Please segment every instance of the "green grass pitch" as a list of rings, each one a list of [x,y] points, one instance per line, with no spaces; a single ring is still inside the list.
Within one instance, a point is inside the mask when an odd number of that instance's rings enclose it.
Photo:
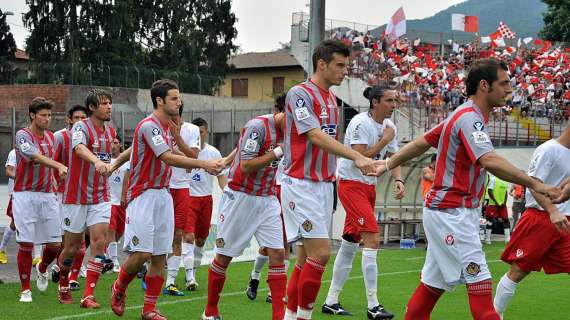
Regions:
[[[57,300],[55,286],[51,282],[47,292],[40,293],[32,282],[33,297],[34,301],[30,304],[19,303],[19,283],[0,285],[0,319],[19,319],[23,320],[46,319],[119,319],[110,311],[110,286],[117,275],[107,274],[102,276],[94,295],[102,305],[101,309],[92,311],[80,309],[78,305],[81,291],[73,293],[75,305],[60,305]],[[531,274],[520,286],[504,319],[546,319],[555,320],[570,319],[570,306],[568,302],[570,288],[568,275],[547,276],[541,273]],[[396,319],[403,319],[405,305],[418,283],[420,270],[424,260],[425,251],[421,249],[407,250],[390,249],[379,252],[379,298],[386,308],[396,314]],[[265,302],[266,290],[265,275],[264,271],[257,300],[253,301],[248,300],[244,293],[252,263],[234,263],[228,270],[228,275],[220,305],[220,310],[225,320],[242,319],[271,319],[271,305]],[[206,300],[207,288],[207,266],[202,266],[198,273],[199,290],[192,292],[187,292],[185,297],[160,296],[158,307],[168,319],[200,319]],[[351,274],[340,297],[342,305],[355,315],[345,319],[366,319],[366,301],[360,265],[360,255],[356,256]],[[453,320],[471,319],[465,287],[460,285],[454,292],[445,294],[438,302],[431,319]],[[139,319],[143,301],[143,292],[140,287],[140,280],[135,279],[128,290],[127,309],[123,319]],[[495,284],[509,267],[498,259],[504,246],[501,242],[485,248]],[[329,263],[323,279],[323,284],[313,312],[313,319],[333,319],[333,316],[323,315],[320,310],[329,286],[331,277],[333,257]],[[181,269],[179,283],[183,283],[183,273]],[[336,315],[336,319],[344,319]]]

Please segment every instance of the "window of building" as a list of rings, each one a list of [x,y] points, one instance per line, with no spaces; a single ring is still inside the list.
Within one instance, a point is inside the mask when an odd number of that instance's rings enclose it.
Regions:
[[[231,86],[232,93],[232,97],[247,97],[248,95],[248,79],[232,79],[232,88]]]
[[[283,77],[274,77],[273,80],[273,94],[276,95],[283,93],[285,88],[284,87],[285,78]]]

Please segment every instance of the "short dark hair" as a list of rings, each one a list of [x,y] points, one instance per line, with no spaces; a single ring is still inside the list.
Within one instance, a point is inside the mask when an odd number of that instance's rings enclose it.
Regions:
[[[363,95],[365,98],[369,100],[371,109],[373,105],[372,102],[373,99],[379,101],[385,95],[386,91],[390,90],[394,90],[394,87],[387,84],[379,84],[381,85],[377,85],[370,87],[368,87],[364,90]]]
[[[184,108],[184,104],[182,101],[178,112],[180,117],[182,118],[183,108]]]
[[[54,105],[51,101],[46,99],[43,97],[35,97],[31,102],[28,107],[29,111],[29,114],[36,114],[41,110],[50,110],[52,109]],[[31,120],[31,115],[30,118]]]
[[[275,103],[274,107],[280,112],[283,112],[285,107],[286,94],[285,93],[278,95],[275,99]]]
[[[199,127],[206,126],[204,127],[208,127],[208,124],[206,120],[202,118],[198,117],[198,118],[193,119],[191,123]]]
[[[153,104],[153,108],[156,109],[157,107],[157,98],[159,97],[165,100],[169,90],[178,89],[179,89],[177,85],[174,81],[167,79],[156,80],[152,85],[150,92],[151,90],[151,99]]]
[[[500,69],[508,71],[508,66],[504,61],[492,58],[486,58],[484,59],[479,59],[472,63],[471,67],[467,76],[465,80],[466,88],[466,95],[469,96],[475,95],[479,86],[480,81],[483,80],[487,81],[491,86],[493,82],[498,80],[498,70]]]
[[[436,160],[437,155],[436,154],[432,154],[431,158],[431,162],[435,162]]]
[[[97,88],[89,90],[85,99],[85,107],[87,111],[87,116],[91,116],[92,113],[91,106],[98,108],[100,103],[100,99],[104,97],[108,99],[111,104],[112,102],[112,95],[108,92],[105,90]]]
[[[326,40],[318,44],[313,51],[312,57],[313,67],[313,72],[316,72],[317,64],[318,60],[323,59],[327,64],[332,61],[334,52],[345,57],[350,57],[350,48],[342,42],[337,40]]]
[[[83,112],[87,115],[89,114],[87,108],[82,105],[76,104],[69,109],[67,113],[67,117],[70,119],[72,118],[74,113],[79,111]]]

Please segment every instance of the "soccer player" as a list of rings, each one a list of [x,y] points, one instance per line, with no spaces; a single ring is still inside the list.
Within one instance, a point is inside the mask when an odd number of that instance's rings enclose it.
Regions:
[[[377,258],[380,240],[380,232],[374,210],[376,203],[376,188],[377,178],[363,175],[351,160],[340,159],[338,166],[338,196],[346,212],[343,235],[341,241],[341,245],[335,259],[332,280],[325,303],[322,307],[322,312],[335,315],[351,315],[339,304],[339,295],[351,271],[353,260],[362,240],[363,246],[361,266],[368,300],[367,315],[368,319],[391,319],[395,316],[388,311],[379,303],[377,295],[377,279],[378,275]],[[380,85],[367,88],[364,92],[364,96],[370,101],[370,110],[360,113],[352,118],[347,128],[344,140],[344,145],[355,150],[365,156],[377,159],[382,159],[386,156],[390,156],[398,150],[397,132],[396,127],[390,118],[397,105],[396,91],[385,85]],[[395,199],[401,199],[404,195],[405,189],[399,166],[391,172],[394,181]]]
[[[58,260],[58,265],[61,271],[59,282],[59,301],[63,304],[72,304],[73,300],[69,292],[69,279],[68,274],[72,266],[74,256],[80,248],[84,237],[83,233],[88,229],[90,240],[90,255],[87,267],[86,282],[80,305],[81,308],[94,309],[100,307],[93,294],[98,280],[103,269],[106,258],[104,254],[106,242],[106,238],[111,212],[108,185],[109,164],[111,159],[111,145],[116,136],[115,129],[104,123],[111,120],[112,100],[111,94],[101,89],[92,89],[87,94],[85,102],[89,118],[78,122],[73,125],[71,143],[69,154],[69,170],[63,195],[63,227],[65,231],[65,241],[63,249]]]
[[[183,250],[182,247],[186,241],[184,239],[187,233],[193,232],[195,221],[194,215],[190,208],[191,202],[189,188],[192,173],[187,169],[173,167],[169,185],[174,205],[175,223],[172,254],[167,258],[167,274],[166,285],[163,291],[164,294],[176,296],[184,296],[183,292],[179,290],[175,282],[181,263]],[[189,149],[183,149],[176,145],[175,151],[190,158],[196,159],[200,151],[200,130],[196,125],[186,122],[182,122],[178,131],[176,131]],[[179,118],[182,119],[183,105],[179,109]]]
[[[66,119],[68,126],[54,133],[55,143],[55,154],[54,159],[69,168],[69,155],[72,137],[71,130],[74,124],[87,118],[87,109],[81,105],[75,105],[68,110]],[[70,290],[74,291],[81,289],[77,279],[81,270],[86,250],[85,241],[82,241],[81,246],[74,256],[69,277]],[[65,190],[65,177],[61,177],[56,173],[54,174],[57,184],[57,190],[56,192],[60,206],[60,211],[61,220],[64,221],[63,210],[63,194]],[[56,263],[52,265],[51,272],[52,282],[59,283],[60,272],[58,264]],[[65,245],[65,232],[62,225],[61,231],[62,237],[62,249]],[[58,257],[61,253],[61,249]]]
[[[337,141],[339,117],[336,98],[329,88],[334,85],[340,85],[347,73],[349,48],[339,41],[327,40],[320,43],[314,50],[312,58],[314,69],[311,79],[295,86],[287,93],[285,109],[286,119],[286,126],[284,142],[284,175],[282,181],[282,199],[286,232],[288,242],[299,240],[297,247],[297,262],[288,283],[286,319],[311,319],[312,311],[321,283],[321,278],[331,253],[329,230],[332,221],[333,201],[333,183],[336,167],[336,156],[340,156],[354,161],[356,166],[365,173],[375,170],[373,160]]]
[[[152,84],[151,95],[154,111],[152,115],[139,122],[134,133],[133,145],[119,156],[112,166],[111,171],[115,170],[130,158],[130,168],[129,187],[127,195],[127,214],[124,247],[130,254],[123,263],[117,278],[112,287],[111,307],[114,313],[120,316],[124,314],[127,287],[147,260],[151,261],[146,277],[146,289],[142,314],[142,320],[161,320],[166,319],[156,308],[156,303],[162,287],[166,255],[172,251],[172,241],[174,233],[174,213],[173,202],[168,186],[172,166],[188,169],[201,168],[217,173],[223,169],[223,162],[211,162],[193,159],[173,153],[174,142],[169,128],[178,126],[173,120],[179,116],[178,110],[182,104],[177,84],[170,80],[159,80]],[[175,135],[177,148],[187,149],[188,147],[179,135]]]
[[[56,257],[61,245],[60,218],[53,180],[52,170],[57,170],[59,175],[64,175],[68,172],[65,166],[53,160],[54,150],[54,136],[48,129],[51,118],[51,111],[53,103],[41,97],[35,97],[29,105],[29,114],[31,125],[18,131],[15,137],[17,163],[13,196],[13,202],[14,220],[17,232],[16,237],[19,247],[17,262],[21,285],[21,293],[20,302],[32,302],[32,295],[30,285],[30,276],[32,264],[32,252],[34,243],[39,244],[45,244],[41,262],[36,265],[38,290],[45,291],[48,285],[47,267]]]
[[[216,242],[215,257],[209,268],[208,277],[208,301],[202,317],[203,320],[215,320],[222,319],[219,313],[218,304],[226,277],[226,271],[232,259],[241,255],[254,235],[261,246],[266,248],[269,258],[269,269],[268,284],[273,294],[272,307],[272,320],[283,319],[287,277],[284,262],[283,230],[280,216],[281,208],[275,193],[275,174],[279,160],[283,155],[282,143],[284,124],[284,113],[260,116],[248,121],[240,133],[237,155],[232,163],[228,176],[229,181],[220,201],[218,229]]]
[[[546,274],[570,273],[570,200],[565,202],[555,205],[546,197],[532,190],[526,190],[526,209],[517,225],[510,242],[505,249],[501,257],[503,261],[510,264],[510,270],[502,277],[497,286],[494,305],[498,313],[502,316],[521,281],[534,271],[539,272],[542,268]],[[537,180],[547,184],[558,185],[566,178],[570,176],[570,126],[567,126],[561,136],[556,139],[549,140],[536,148],[529,166],[528,175]]]
[[[492,294],[492,280],[479,237],[480,199],[484,190],[486,170],[505,180],[524,185],[531,189],[554,198],[560,195],[558,188],[546,185],[527,176],[495,152],[486,127],[489,113],[493,108],[503,106],[512,91],[506,63],[493,59],[482,59],[473,63],[465,81],[469,100],[455,110],[448,118],[422,136],[407,144],[393,156],[384,161],[379,160],[378,173],[388,171],[424,153],[431,147],[437,148],[436,170],[434,183],[425,200],[423,212],[423,223],[428,245],[426,258],[421,275],[421,281],[408,303],[405,319],[409,320],[428,319],[435,305],[443,293],[450,290],[459,283],[466,283],[470,308],[474,319],[489,320],[498,320],[499,316],[493,307]]]
[[[5,227],[2,239],[0,245],[0,264],[8,264],[8,259],[6,250],[9,242],[16,229],[14,222],[12,210],[12,195],[13,191],[15,174],[16,170],[16,152],[13,148],[9,153],[6,162],[5,166],[6,174],[8,177],[8,189],[10,197],[7,208],[6,214],[11,220],[9,225]]]
[[[511,184],[509,191],[509,195],[513,197],[513,202],[512,206],[513,218],[512,230],[514,230],[521,216],[525,209],[525,195],[526,191],[524,187],[520,185],[515,184]]]
[[[486,244],[491,244],[491,240],[492,226],[494,221],[502,222],[504,229],[504,240],[507,244],[510,240],[510,221],[508,217],[508,211],[506,206],[508,187],[508,183],[501,179],[492,175],[489,175],[489,180],[487,184],[487,190],[486,197],[488,201],[485,211],[485,216],[487,223],[485,233],[485,240]]]
[[[109,224],[109,229],[107,235],[107,241],[108,243],[106,251],[107,257],[113,261],[113,271],[118,274],[120,267],[118,256],[117,243],[124,234],[126,214],[126,205],[123,200],[123,195],[126,191],[129,167],[129,163],[127,161],[111,174],[108,179],[111,201],[111,216]],[[118,136],[112,141],[112,153],[111,164],[113,164],[122,151],[122,146],[120,137]]]
[[[213,176],[202,169],[196,169],[191,172],[189,209],[191,214],[192,221],[188,221],[184,236],[184,240],[182,244],[182,252],[183,262],[186,273],[186,289],[192,291],[196,290],[198,286],[195,275],[198,267],[200,266],[203,254],[203,247],[208,236],[212,214],[213,202],[212,196],[213,180]],[[192,124],[199,128],[201,145],[201,149],[198,155],[198,159],[209,161],[222,159],[220,151],[206,142],[208,138],[208,124],[203,118],[197,118],[192,120]],[[216,176],[219,187],[223,191],[227,183],[227,178],[225,174],[221,173]]]
[[[435,178],[435,172],[436,154],[432,154],[430,164],[422,169],[421,183],[422,191],[422,199],[425,199],[429,190],[430,190],[432,185]]]

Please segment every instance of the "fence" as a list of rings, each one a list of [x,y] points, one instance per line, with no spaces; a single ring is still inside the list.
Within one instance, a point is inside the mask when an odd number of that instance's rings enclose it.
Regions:
[[[154,81],[166,78],[176,80],[182,92],[209,95],[216,94],[223,83],[223,78],[218,76],[150,68],[145,66],[127,66],[73,63],[37,63],[33,62],[19,63],[10,63],[5,61],[0,64],[0,83],[11,84],[47,84],[80,85],[134,88],[149,89]]]

